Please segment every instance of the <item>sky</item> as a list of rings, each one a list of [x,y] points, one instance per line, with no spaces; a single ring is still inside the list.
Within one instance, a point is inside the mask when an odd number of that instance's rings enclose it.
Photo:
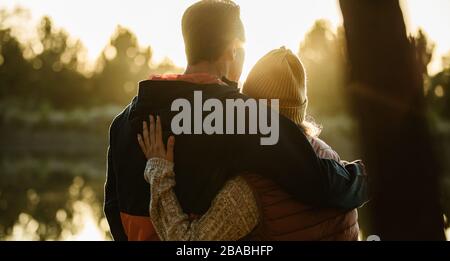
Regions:
[[[91,60],[95,60],[106,45],[118,24],[131,29],[137,36],[142,46],[151,46],[154,52],[155,63],[168,57],[181,67],[186,65],[183,43],[181,33],[181,18],[184,10],[197,0],[105,0],[2,0],[0,7],[12,8],[18,5],[30,9],[35,22],[43,15],[50,15],[57,26],[65,28],[72,36],[81,40],[88,49],[88,55]],[[343,22],[337,0],[235,0],[241,7],[241,16],[246,29],[247,38],[246,47],[246,62],[244,66],[244,76],[259,58],[272,49],[277,48],[283,45],[297,52],[300,42],[316,20],[322,18],[329,20],[333,26],[338,26]],[[401,0],[408,28],[412,32],[416,31],[418,27],[422,27],[437,44],[435,59],[430,67],[431,74],[440,70],[440,56],[450,51],[450,34],[447,29],[450,24],[450,0]]]

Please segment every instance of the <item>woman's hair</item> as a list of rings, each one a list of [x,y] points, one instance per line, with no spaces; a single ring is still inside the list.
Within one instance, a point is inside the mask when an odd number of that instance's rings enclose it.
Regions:
[[[318,137],[320,134],[322,130],[322,126],[321,125],[316,123],[312,116],[311,116],[307,114],[304,121],[299,125],[299,126],[304,133],[306,135],[312,137]]]

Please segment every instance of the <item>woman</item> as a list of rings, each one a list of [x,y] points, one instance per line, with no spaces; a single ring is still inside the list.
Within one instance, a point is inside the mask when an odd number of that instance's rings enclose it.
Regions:
[[[315,209],[294,200],[273,182],[252,173],[243,173],[227,182],[212,203],[210,208],[204,215],[197,217],[183,213],[173,190],[175,183],[173,168],[173,152],[175,141],[173,136],[169,138],[166,150],[162,140],[161,120],[150,115],[150,129],[143,122],[143,136],[138,135],[138,142],[148,160],[144,175],[151,188],[150,216],[160,240],[237,240],[241,239],[252,240],[358,240],[357,210]],[[340,162],[338,154],[319,138],[320,128],[305,119],[307,105],[306,76],[300,60],[289,50],[281,48],[272,51],[258,61],[250,73],[243,87],[243,93],[256,99],[279,99],[279,112],[297,124],[304,132],[319,157],[333,159]]]

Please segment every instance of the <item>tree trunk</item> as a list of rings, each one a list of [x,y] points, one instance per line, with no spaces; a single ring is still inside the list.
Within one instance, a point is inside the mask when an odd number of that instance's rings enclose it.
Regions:
[[[414,52],[414,48],[408,39],[401,9],[398,2],[394,0],[340,0],[347,40],[347,49],[351,70],[351,83],[349,89],[349,97],[354,115],[358,121],[364,160],[372,183],[373,200],[369,204],[371,216],[371,234],[376,234],[383,240],[445,240],[442,211],[439,202],[439,191],[438,187],[441,169],[439,165],[428,128],[425,112],[422,76]]]

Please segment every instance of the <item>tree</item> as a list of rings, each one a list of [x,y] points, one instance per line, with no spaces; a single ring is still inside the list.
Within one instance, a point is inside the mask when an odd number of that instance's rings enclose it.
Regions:
[[[125,105],[136,93],[136,88],[138,81],[145,79],[145,75],[149,74],[149,63],[152,57],[152,52],[150,48],[142,49],[139,45],[135,35],[127,29],[119,26],[112,37],[108,46],[104,50],[97,63],[97,67],[98,72],[94,77],[96,91],[99,101],[109,103]]]
[[[450,119],[450,68],[444,66],[443,70],[430,78],[428,82],[429,82],[429,90],[426,97],[428,104],[432,110],[434,112],[441,117],[446,120]]]
[[[358,120],[361,134],[363,138],[361,142],[368,172],[373,182],[373,199],[370,204],[372,215],[372,229],[368,233],[379,235],[382,240],[445,240],[441,207],[439,203],[439,185],[441,169],[430,136],[425,115],[425,108],[422,73],[415,51],[407,36],[402,14],[398,1],[386,0],[373,1],[369,0],[339,0],[344,20],[349,59],[351,66],[351,98],[353,113]]]
[[[38,27],[38,41],[34,44],[38,50],[34,57],[31,61],[35,70],[33,79],[36,79],[29,88],[29,95],[35,99],[37,99],[37,103],[46,102],[57,108],[66,109],[89,104],[88,82],[86,77],[79,71],[81,64],[79,56],[83,48],[82,44],[78,41],[71,41],[68,34],[63,30],[55,28],[52,21],[49,17],[43,17]]]
[[[167,59],[158,64],[152,63],[152,51],[150,47],[144,48],[140,46],[136,37],[131,31],[123,27],[119,26],[98,60],[95,72],[87,70],[84,45],[78,40],[73,38],[64,30],[56,27],[50,17],[43,17],[35,28],[30,31],[30,18],[26,10],[17,9],[12,12],[0,8],[0,100],[17,100],[21,107],[32,110],[49,107],[63,110],[109,104],[126,105],[136,93],[138,82],[147,78],[154,73],[160,74],[183,71]],[[19,39],[20,32],[25,30],[24,26],[35,37],[31,39]]]
[[[16,97],[22,95],[25,91],[25,87],[28,81],[27,77],[31,69],[30,64],[23,58],[21,45],[16,38],[12,35],[10,29],[4,29],[0,31],[0,77],[1,81],[0,88],[0,99],[4,99],[11,96]]]
[[[23,14],[23,10],[17,9],[11,13],[4,9],[0,11],[0,99],[5,99],[8,97],[17,97],[24,94],[26,90],[25,86],[27,85],[30,76],[31,66],[27,60],[23,56],[23,47],[14,34],[13,29],[9,25],[13,17],[20,17],[20,19],[24,19]]]
[[[25,41],[19,39],[24,26],[30,23],[30,18],[25,10],[17,9],[12,12],[5,10],[0,10],[0,20],[3,24],[0,28],[0,74],[1,78],[0,99],[14,100],[19,101],[21,105],[34,110],[46,104],[59,109],[66,109],[89,104],[89,99],[87,93],[90,83],[81,71],[83,64],[81,57],[84,50],[81,42],[70,38],[68,34],[63,30],[56,28],[49,17],[43,17],[35,30],[30,31],[31,34],[36,33],[36,37]]]
[[[434,50],[435,48],[435,43],[431,42],[428,38],[428,37],[422,29],[418,29],[416,36],[414,36],[410,37],[410,41],[411,41],[414,47],[416,55],[416,58],[418,62],[419,70],[422,73],[423,77],[428,77],[428,70],[427,68],[432,59]]]
[[[138,81],[147,79],[152,73],[159,73],[180,72],[180,69],[167,59],[158,65],[155,66],[152,62],[152,51],[150,47],[144,48],[140,46],[136,37],[131,31],[123,27],[118,26],[108,45],[105,48],[97,63],[97,73],[94,77],[95,87],[95,94],[98,98],[98,102],[126,105],[137,92]]]
[[[344,47],[345,40],[342,28],[335,32],[328,21],[324,20],[317,20],[300,45],[298,54],[306,69],[308,90],[309,107],[314,114],[321,115],[332,116],[345,112],[345,107],[344,90],[347,68],[344,53]]]

